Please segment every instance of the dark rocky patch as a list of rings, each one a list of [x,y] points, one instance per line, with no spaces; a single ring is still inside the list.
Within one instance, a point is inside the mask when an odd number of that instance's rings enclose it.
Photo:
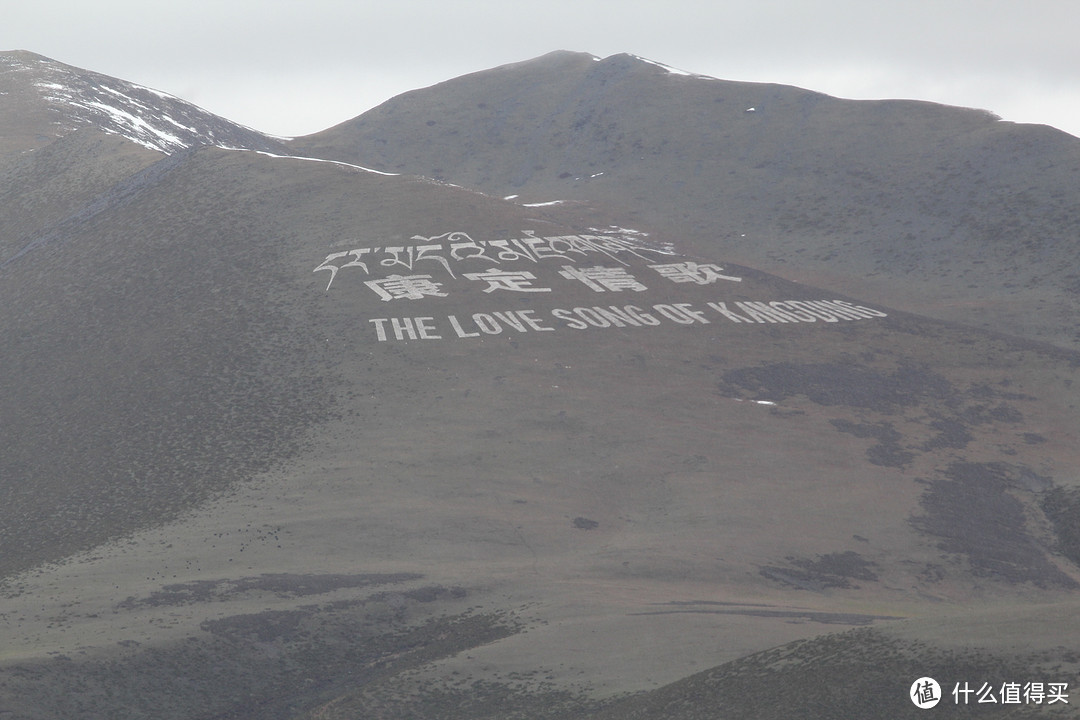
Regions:
[[[903,468],[909,465],[916,454],[903,449],[899,445],[882,443],[869,447],[866,454],[868,461],[872,464],[884,467],[888,467]]]
[[[227,637],[255,639],[260,642],[275,640],[294,641],[312,636],[313,627],[325,625],[327,617],[333,617],[331,613],[361,608],[368,624],[372,624],[372,619],[384,621],[389,618],[396,621],[404,618],[410,606],[419,603],[428,603],[465,597],[466,591],[461,588],[447,588],[440,586],[430,586],[401,592],[379,592],[364,598],[336,601],[322,605],[308,605],[292,610],[271,610],[255,613],[241,614],[205,621],[199,627],[206,632]]]
[[[399,596],[408,600],[423,603],[429,603],[449,599],[457,599],[465,597],[467,593],[466,589],[456,586],[450,588],[434,585],[398,592],[381,592],[372,596],[370,600],[386,601],[392,598]]]
[[[856,626],[869,625],[877,621],[902,619],[896,616],[887,616],[852,613],[838,613],[807,611],[775,610],[752,608],[730,609],[715,609],[697,608],[695,609],[663,610],[634,613],[632,615],[652,615],[693,613],[698,614],[724,614],[774,618],[784,618],[796,621],[805,621],[826,624],[836,624]]]
[[[275,573],[237,579],[203,580],[188,583],[165,585],[162,589],[142,599],[130,598],[118,603],[118,607],[128,609],[140,606],[154,606],[183,605],[192,603],[214,601],[226,601],[248,592],[270,592],[282,597],[301,597],[326,593],[343,588],[354,588],[374,585],[395,584],[420,579],[422,575],[411,573],[378,574],[372,573],[346,575],[340,574],[309,574]]]
[[[842,419],[834,419],[829,422],[840,431],[851,434],[860,438],[873,438],[880,441],[866,450],[867,458],[870,463],[878,466],[902,468],[908,465],[916,455],[900,446],[903,436],[890,422],[866,423],[857,423]]]
[[[925,442],[922,446],[922,450],[929,452],[934,450],[946,448],[955,449],[963,449],[972,441],[973,437],[965,424],[955,417],[940,417],[930,422],[930,427],[937,431],[936,435]]]
[[[165,720],[264,720],[268,718],[300,718],[328,702],[415,669],[424,664],[510,635],[521,629],[513,619],[502,615],[458,614],[424,620],[414,612],[416,600],[402,600],[393,605],[373,603],[339,607],[308,607],[224,618],[208,625],[209,632],[166,646],[129,645],[112,653],[98,651],[91,657],[58,656],[46,661],[3,666],[0,670],[0,709],[21,720],[96,720],[103,717],[130,720],[153,717]]]
[[[924,514],[910,519],[911,524],[920,531],[940,539],[938,545],[944,551],[966,556],[975,574],[1016,583],[1032,583],[1039,587],[1076,587],[1076,583],[1050,562],[1045,551],[1027,529],[1025,504],[1018,499],[1012,490],[1028,481],[1020,468],[1000,463],[955,462],[942,472],[942,477],[933,480],[920,501]]]
[[[858,586],[852,584],[850,580],[878,581],[877,575],[872,569],[876,564],[866,560],[854,551],[818,555],[816,559],[792,557],[787,558],[789,567],[769,566],[761,568],[760,573],[766,577],[798,588],[820,592],[827,588],[841,588],[846,589]]]
[[[980,425],[995,422],[1018,423],[1023,421],[1023,414],[1013,406],[1006,403],[1000,403],[994,407],[984,404],[976,404],[963,407],[958,413],[959,418],[969,425]]]
[[[870,581],[876,581],[879,577],[870,569],[876,564],[866,560],[854,551],[845,551],[843,552],[820,555],[815,559],[801,558],[791,558],[792,563],[808,571],[823,574]]]
[[[220,619],[204,621],[200,626],[202,630],[217,635],[236,638],[246,638],[253,641],[266,643],[277,640],[290,641],[298,639],[303,623],[313,615],[313,610],[308,609],[265,611],[259,613],[236,615]]]
[[[1040,501],[1041,508],[1052,524],[1057,535],[1060,552],[1076,564],[1080,566],[1080,487],[1054,487],[1043,494]]]

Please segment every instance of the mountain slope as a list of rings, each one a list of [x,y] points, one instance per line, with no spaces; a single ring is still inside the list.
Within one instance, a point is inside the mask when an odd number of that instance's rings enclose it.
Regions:
[[[119,183],[161,159],[161,154],[118,136],[85,127],[62,137],[35,151],[0,159],[0,227],[4,228],[0,241],[0,264],[21,250],[29,239],[41,233],[47,228],[78,212]]]
[[[355,162],[384,170],[422,174],[525,202],[573,200],[618,210],[627,224],[658,228],[705,256],[736,260],[798,280],[828,284],[858,294],[871,286],[889,304],[946,319],[1077,347],[1079,339],[1071,319],[1077,300],[1080,140],[1050,128],[1001,122],[986,112],[913,101],[847,101],[787,86],[733,82],[674,73],[655,63],[623,54],[601,59],[581,53],[558,52],[529,61],[472,74],[400,96],[346,123],[291,143],[300,153]]]
[[[192,709],[237,717],[296,716],[329,703],[347,716],[378,701],[406,714],[427,697],[436,716],[461,701],[489,703],[493,717],[561,692],[571,718],[620,692],[641,691],[769,647],[848,627],[975,607],[1058,602],[1074,593],[1080,570],[1063,554],[1042,500],[1055,488],[1071,493],[1074,355],[945,325],[732,266],[705,265],[649,240],[561,225],[532,209],[416,178],[391,177],[331,163],[208,148],[173,156],[131,188],[11,261],[2,270],[3,367],[0,420],[5,428],[3,538],[10,632],[4,642],[9,682],[2,701],[26,718],[91,717],[110,706],[120,716],[192,717]],[[1027,641],[1039,649],[1060,643],[1054,625],[1044,624]],[[462,698],[455,677],[480,683]]]

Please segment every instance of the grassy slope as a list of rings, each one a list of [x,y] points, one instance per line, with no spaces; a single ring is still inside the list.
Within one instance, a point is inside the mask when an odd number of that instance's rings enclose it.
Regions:
[[[3,528],[7,574],[98,545],[76,562],[10,578],[5,702],[34,718],[100,712],[101,704],[74,706],[79,694],[129,693],[182,717],[193,712],[257,713],[262,702],[299,714],[338,697],[343,712],[363,706],[386,678],[358,676],[416,626],[418,648],[447,643],[400,669],[423,667],[436,701],[500,709],[521,701],[576,713],[619,691],[642,690],[784,643],[887,617],[929,617],[991,605],[1022,607],[1060,600],[1074,589],[1078,570],[1057,551],[1053,517],[1041,502],[1054,487],[1068,487],[1075,462],[1075,357],[1068,352],[889,311],[889,318],[835,324],[706,324],[576,330],[378,344],[368,321],[372,317],[585,306],[603,302],[583,288],[547,298],[505,299],[457,278],[451,297],[389,310],[357,276],[340,275],[331,292],[313,268],[330,252],[464,229],[481,238],[582,231],[512,204],[424,181],[379,176],[324,164],[208,149],[182,158],[84,220],[77,235],[58,236],[5,269],[4,368],[3,416],[7,439]],[[835,297],[733,265],[743,283],[635,294],[641,304]],[[411,574],[393,601],[342,579],[374,572]],[[840,639],[793,647],[812,674],[843,669],[820,654]],[[131,688],[132,667],[173,672],[185,682]],[[387,690],[407,713],[427,698],[405,677]],[[369,627],[374,655],[350,653],[341,629]],[[67,683],[36,716],[27,697],[59,676]],[[747,659],[756,684],[772,678],[771,656]],[[1057,645],[1056,625],[1036,623],[1035,647]],[[871,651],[856,658],[888,657],[898,646],[871,634]],[[520,633],[498,629],[507,612],[530,620]],[[527,679],[525,700],[511,699],[515,671]],[[304,677],[340,677],[342,685],[307,687]],[[409,616],[366,614],[389,609],[432,608]],[[464,665],[474,674],[471,691],[452,672]],[[309,575],[323,577],[325,589],[308,594]],[[554,266],[535,267],[544,280],[555,280]],[[116,713],[141,713],[116,699]],[[201,670],[231,667],[217,678]]]

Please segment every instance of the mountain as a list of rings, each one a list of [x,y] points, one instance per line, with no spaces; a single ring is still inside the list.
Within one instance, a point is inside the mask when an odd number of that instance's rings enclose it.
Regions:
[[[1046,341],[1077,350],[1080,345],[1073,317],[1078,297],[1076,228],[1080,223],[1080,140],[1050,127],[1005,123],[988,112],[915,101],[851,101],[783,85],[734,82],[673,71],[659,64],[626,54],[601,59],[584,53],[556,52],[530,61],[479,72],[399,96],[348,122],[290,143],[300,153],[364,164],[382,170],[426,175],[521,202],[572,201],[621,210],[628,223],[660,228],[690,251],[744,263],[796,280],[861,294],[871,288],[887,304],[926,315]]]
[[[204,143],[162,153],[91,122],[5,159],[0,220],[0,579],[0,715],[15,718],[644,718],[917,717],[911,686],[927,675],[940,681],[941,704],[991,717],[1068,717],[1080,662],[1067,640],[1078,633],[1080,490],[1075,479],[1079,357],[1074,350],[895,309],[868,285],[864,294],[800,283],[725,258],[721,247],[683,244],[678,233],[601,200],[549,206],[352,161]],[[4,109],[0,138],[18,137],[37,111]],[[991,686],[1000,703],[978,704]],[[146,101],[147,118],[167,111]]]

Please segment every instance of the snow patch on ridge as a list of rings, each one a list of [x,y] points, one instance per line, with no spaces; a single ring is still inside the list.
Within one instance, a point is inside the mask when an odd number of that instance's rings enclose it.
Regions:
[[[682,70],[650,59],[635,55],[632,55],[635,59],[661,68],[671,74],[688,77],[711,80],[716,80],[716,78],[709,76]]]
[[[358,165],[343,162],[324,159],[290,155],[284,155],[276,154],[265,151],[255,151],[257,154],[276,159],[286,159],[325,163],[370,173],[386,176],[397,176],[400,174],[381,171]],[[228,148],[231,149],[244,150],[241,148]]]
[[[116,107],[93,101],[88,103],[84,107],[99,109],[110,117],[116,124],[130,129],[132,134],[123,133],[127,138],[153,149],[178,148],[187,147],[180,137],[157,128],[146,122],[143,118]]]
[[[565,202],[562,200],[555,200],[551,201],[532,203],[523,203],[522,206],[525,207],[545,207],[559,205]]]
[[[55,113],[58,136],[84,126],[94,127],[103,132],[120,136],[166,155],[200,145],[268,150],[278,147],[275,139],[220,117],[167,93],[96,73],[85,71],[45,58],[34,58],[32,63],[9,55],[3,64],[12,71],[33,73],[34,81],[30,85],[49,108]]]

